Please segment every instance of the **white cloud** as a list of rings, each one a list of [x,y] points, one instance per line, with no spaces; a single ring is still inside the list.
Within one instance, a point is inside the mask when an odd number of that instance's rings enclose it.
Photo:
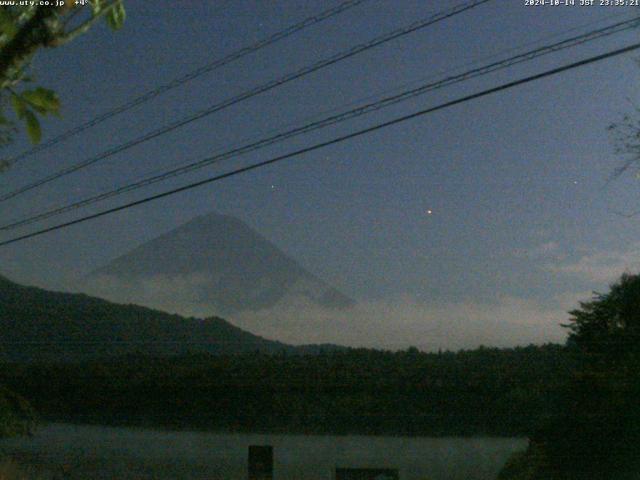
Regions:
[[[141,305],[171,313],[178,313],[186,316],[205,317],[214,315],[217,309],[202,301],[200,293],[211,281],[210,276],[198,273],[181,275],[158,275],[141,280],[125,280],[106,275],[101,275],[74,286],[74,290],[103,298],[120,303],[131,303]]]
[[[528,249],[519,249],[515,251],[515,256],[534,259],[534,258],[551,257],[555,259],[559,259],[564,258],[564,255],[559,244],[554,241],[548,241],[546,242]]]
[[[473,348],[480,345],[504,347],[534,343],[563,342],[567,334],[559,324],[566,321],[568,308],[564,305],[545,307],[534,301],[505,296],[496,303],[479,304],[472,302],[461,302],[435,306],[427,305],[406,296],[399,299],[361,303],[349,310],[340,312],[329,312],[302,302],[272,309],[238,315],[230,319],[233,323],[256,334],[294,344],[315,343],[335,343],[345,345],[394,349],[416,346],[425,350]]]
[[[505,296],[494,302],[477,303],[472,300],[433,305],[409,296],[401,296],[390,299],[361,302],[351,309],[339,311],[322,308],[300,298],[291,298],[272,308],[233,315],[228,320],[239,327],[267,338],[293,344],[330,343],[353,346],[398,349],[414,346],[427,351],[468,348],[474,348],[480,345],[502,347],[564,341],[567,333],[559,324],[566,322],[568,316],[566,312],[577,305],[577,301],[589,297],[583,294],[551,298],[551,306],[535,300]],[[214,315],[217,309],[195,293],[206,279],[195,275],[173,278],[155,277],[135,287],[111,282],[106,278],[94,284],[91,292],[119,302],[132,302],[174,313],[190,316],[203,317]]]
[[[624,251],[601,251],[591,252],[582,256],[578,261],[559,265],[548,265],[546,269],[554,273],[565,274],[580,277],[585,280],[601,283],[609,283],[614,281],[622,274],[626,272],[637,272],[640,268],[640,242],[633,245]]]

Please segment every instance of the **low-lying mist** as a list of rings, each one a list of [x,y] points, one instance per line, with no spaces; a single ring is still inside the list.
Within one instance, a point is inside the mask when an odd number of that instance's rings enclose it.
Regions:
[[[554,299],[552,306],[544,305],[534,300],[505,296],[493,302],[479,303],[468,301],[430,304],[408,295],[393,298],[359,301],[356,306],[344,310],[323,308],[299,297],[284,297],[275,307],[254,311],[246,311],[225,317],[233,324],[258,335],[292,344],[324,343],[390,349],[401,349],[414,346],[426,351],[474,348],[480,345],[502,347],[565,341],[566,333],[560,325],[567,317],[567,311],[575,306],[578,296]],[[217,308],[199,293],[208,280],[201,273],[169,278],[158,276],[130,285],[125,282],[105,279],[81,290],[118,302],[139,304],[173,313],[201,318],[220,315]]]

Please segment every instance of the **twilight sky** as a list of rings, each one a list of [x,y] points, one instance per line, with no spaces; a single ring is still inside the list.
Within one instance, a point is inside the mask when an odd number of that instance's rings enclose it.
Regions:
[[[607,127],[640,104],[638,53],[622,56],[434,113],[366,136],[136,208],[0,249],[0,272],[21,282],[57,289],[132,248],[197,216],[213,211],[234,215],[249,224],[310,270],[360,302],[358,313],[302,324],[293,306],[278,325],[241,318],[230,320],[264,335],[291,342],[324,341],[389,347],[458,348],[481,344],[511,345],[564,339],[565,312],[595,289],[601,291],[623,271],[637,271],[640,264],[640,217],[626,218],[614,212],[640,209],[640,191],[633,177],[606,183],[618,163]],[[497,0],[273,90],[0,205],[2,223],[88,196],[313,118],[422,83],[628,18],[639,11],[631,7],[528,7],[523,0]],[[64,117],[43,123],[46,139],[148,90],[340,2],[302,0],[169,2],[158,0],[150,10],[148,2],[127,2],[128,16],[124,30],[114,33],[101,25],[68,47],[40,53],[33,65],[38,81],[60,93]],[[0,192],[12,189],[250,88],[455,4],[451,1],[372,0],[205,76],[55,147],[28,158],[0,177]],[[640,31],[634,30],[413,99],[399,105],[38,224],[51,225],[266,158],[559,65],[636,42]],[[4,239],[36,229],[32,226],[0,235]],[[29,146],[20,140],[5,153],[17,153]]]

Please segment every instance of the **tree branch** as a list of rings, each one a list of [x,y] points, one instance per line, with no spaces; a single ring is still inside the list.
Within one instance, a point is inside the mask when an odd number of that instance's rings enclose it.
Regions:
[[[57,36],[53,41],[53,46],[59,46],[64,44],[87,32],[97,21],[103,17],[119,4],[122,0],[115,0],[98,12],[93,14],[91,18],[72,30],[60,36]]]
[[[10,74],[12,69],[16,69],[31,56],[40,46],[48,44],[51,40],[51,33],[45,22],[52,16],[55,15],[55,9],[50,7],[39,7],[31,18],[22,26],[18,32],[0,51],[0,87],[4,88],[10,80]]]

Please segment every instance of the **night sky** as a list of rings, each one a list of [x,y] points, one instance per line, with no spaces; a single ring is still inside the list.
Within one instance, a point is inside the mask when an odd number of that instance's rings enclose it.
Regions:
[[[640,216],[627,218],[616,213],[640,209],[640,190],[633,176],[607,182],[623,158],[616,156],[607,126],[640,105],[638,53],[621,56],[428,115],[378,132],[136,208],[0,249],[0,271],[16,281],[59,289],[128,250],[199,215],[214,211],[239,217],[317,275],[359,301],[361,311],[340,319],[344,331],[288,322],[257,332],[292,342],[328,340],[387,347],[457,348],[485,344],[507,345],[564,340],[565,332],[558,326],[580,299],[588,299],[592,290],[603,290],[625,270],[636,272],[640,263]],[[212,115],[1,205],[0,219],[3,223],[124,184],[171,166],[186,163],[332,111],[382,96],[636,15],[633,7],[527,7],[522,0],[496,0]],[[37,81],[59,92],[63,105],[63,118],[44,121],[45,140],[161,84],[340,2],[292,0],[253,1],[159,2],[128,2],[126,27],[115,33],[102,24],[69,46],[39,53],[32,65]],[[355,8],[209,74],[42,153],[26,158],[0,177],[0,190],[6,191],[291,71],[453,5],[450,1],[370,0]],[[38,224],[48,226],[253,162],[585,57],[639,41],[637,29],[415,98],[393,107]],[[18,153],[29,146],[22,138],[5,152]],[[0,235],[4,239],[36,229],[34,225]]]

